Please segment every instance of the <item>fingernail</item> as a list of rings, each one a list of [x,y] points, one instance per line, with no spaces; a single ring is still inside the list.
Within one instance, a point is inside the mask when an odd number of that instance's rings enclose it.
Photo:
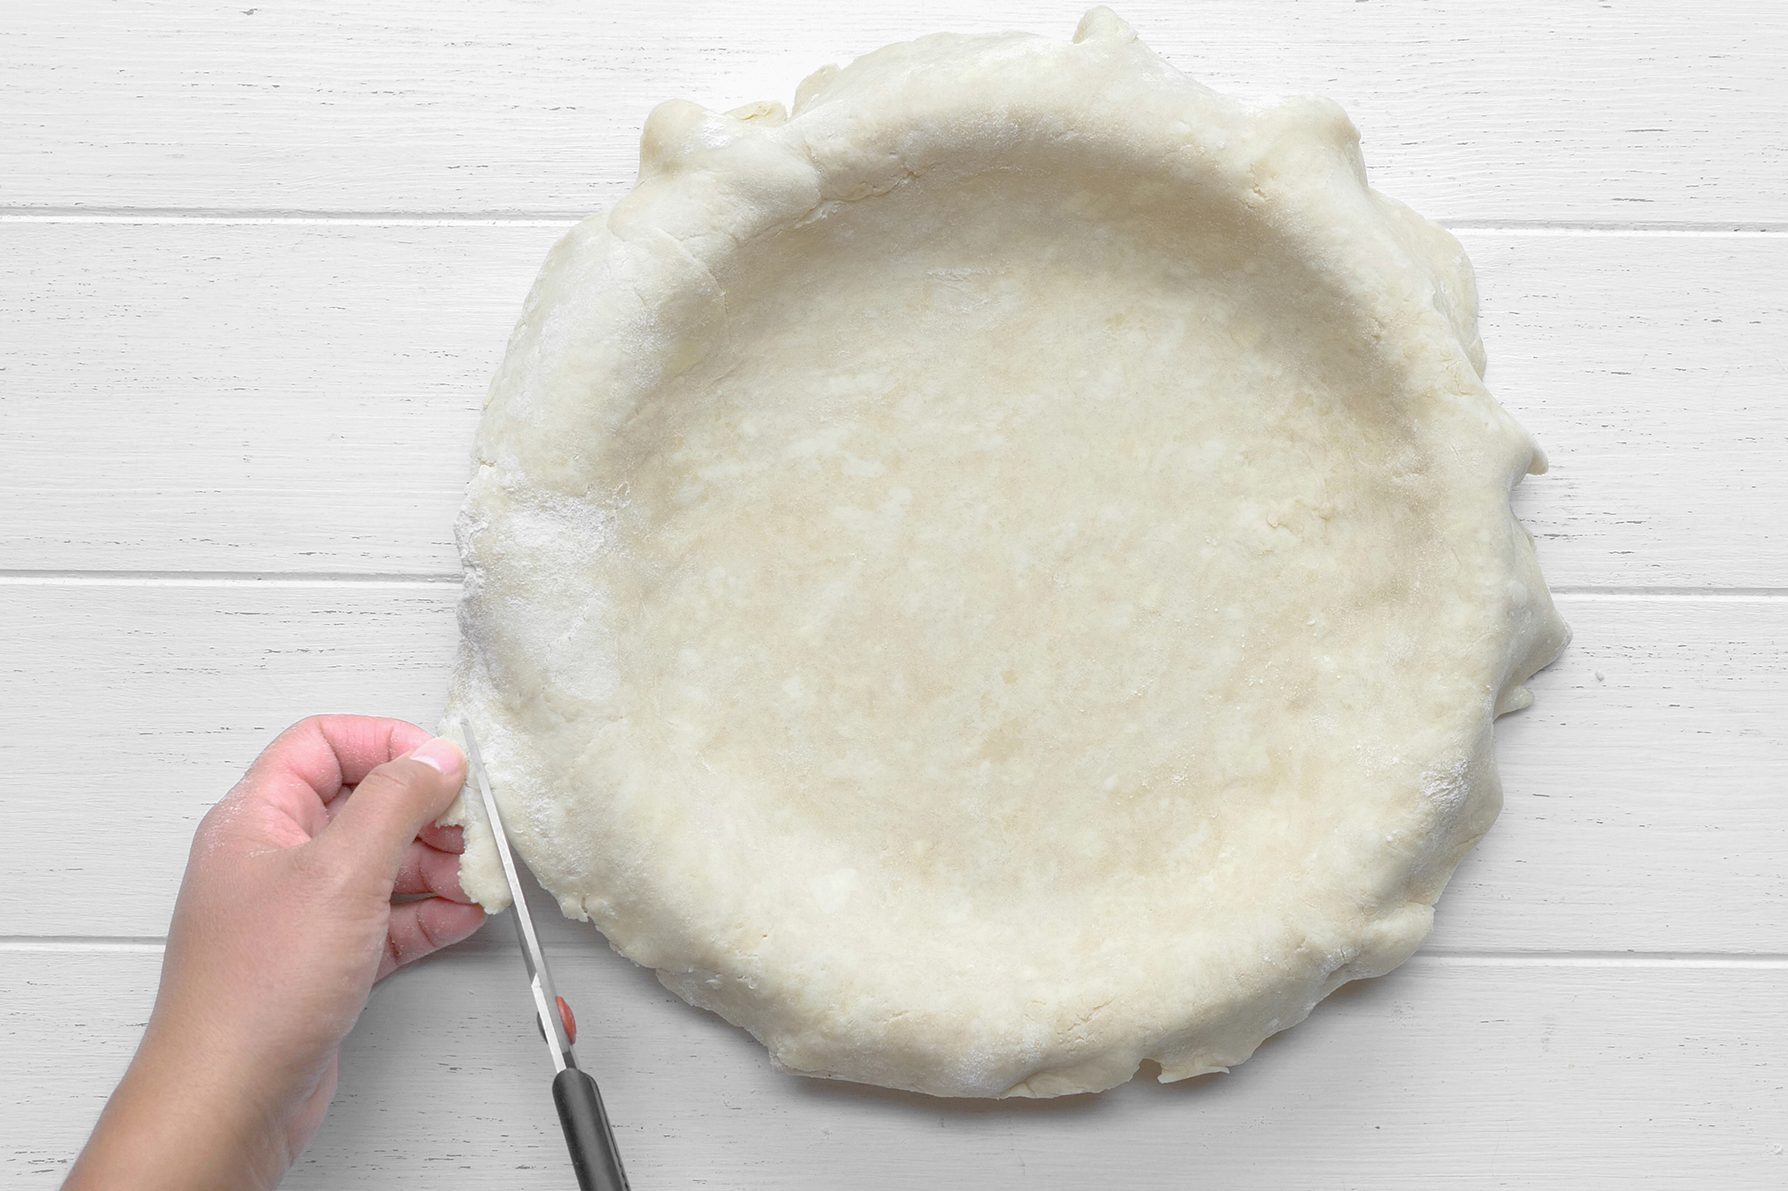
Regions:
[[[411,752],[410,757],[433,768],[445,776],[456,777],[462,772],[465,764],[465,755],[456,743],[447,738],[437,737],[426,742]]]

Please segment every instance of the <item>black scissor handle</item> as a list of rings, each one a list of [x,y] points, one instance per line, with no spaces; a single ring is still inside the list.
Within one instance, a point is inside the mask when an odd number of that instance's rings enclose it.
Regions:
[[[589,1075],[575,1068],[568,1067],[557,1074],[553,1082],[553,1094],[580,1191],[628,1191],[628,1184],[597,1084]]]

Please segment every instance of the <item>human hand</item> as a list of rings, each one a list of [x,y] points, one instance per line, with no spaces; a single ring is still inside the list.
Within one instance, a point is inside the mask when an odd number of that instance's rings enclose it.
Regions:
[[[402,720],[330,715],[301,721],[273,742],[230,793],[206,815],[195,836],[168,937],[158,997],[139,1050],[64,1188],[272,1188],[315,1133],[337,1084],[340,1044],[358,1018],[373,984],[401,966],[472,934],[484,919],[458,885],[459,829],[433,827],[462,785],[466,762],[458,747]]]

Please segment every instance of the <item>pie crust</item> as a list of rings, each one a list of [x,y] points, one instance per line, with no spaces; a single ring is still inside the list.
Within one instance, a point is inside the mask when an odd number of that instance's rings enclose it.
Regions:
[[[722,115],[672,101],[647,121],[638,187],[609,212],[581,222],[550,253],[491,390],[462,521],[464,645],[448,718],[475,723],[514,844],[546,889],[679,995],[754,1033],[784,1069],[948,1096],[1049,1096],[1111,1088],[1153,1059],[1165,1081],[1228,1068],[1345,981],[1387,972],[1417,948],[1448,875],[1499,810],[1491,720],[1530,700],[1521,684],[1566,642],[1508,493],[1543,457],[1484,387],[1470,266],[1452,236],[1367,187],[1354,126],[1325,99],[1245,105],[1186,79],[1101,8],[1065,43],[1024,35],[924,37],[812,76],[789,114],[770,102]],[[465,890],[493,911],[509,901],[476,801],[463,801]]]

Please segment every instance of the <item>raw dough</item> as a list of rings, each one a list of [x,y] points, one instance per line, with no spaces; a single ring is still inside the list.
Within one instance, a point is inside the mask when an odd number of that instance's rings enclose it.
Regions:
[[[922,38],[808,79],[789,118],[773,103],[721,116],[673,101],[649,118],[638,188],[552,250],[491,390],[462,524],[464,649],[449,716],[475,722],[519,851],[548,890],[681,996],[753,1032],[785,1069],[953,1096],[1059,1095],[1115,1086],[1152,1058],[1169,1081],[1229,1067],[1344,981],[1386,972],[1416,949],[1447,876],[1499,809],[1490,721],[1528,700],[1520,684],[1566,641],[1507,497],[1542,457],[1483,387],[1470,266],[1452,237],[1366,187],[1354,127],[1323,99],[1244,107],[1177,74],[1107,11],[1094,10],[1069,45],[1024,35]],[[466,802],[465,889],[494,911],[508,900],[475,802]]]

